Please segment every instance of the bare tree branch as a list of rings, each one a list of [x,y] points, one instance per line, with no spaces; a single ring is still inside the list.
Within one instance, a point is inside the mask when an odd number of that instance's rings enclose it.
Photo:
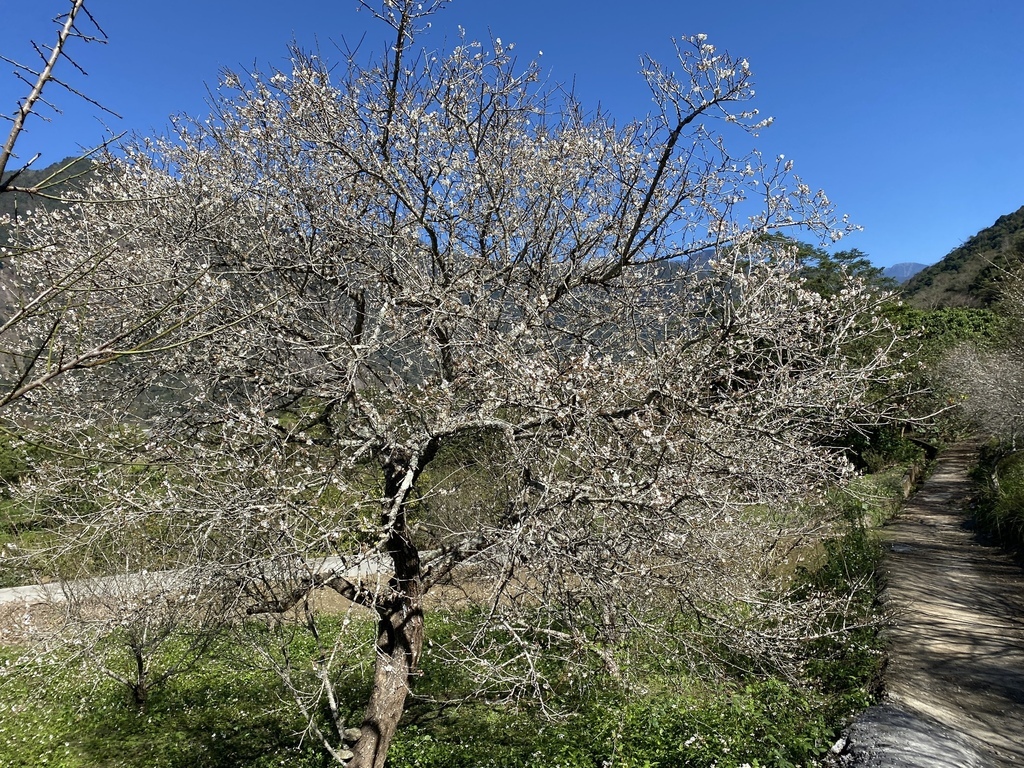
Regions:
[[[64,16],[54,44],[45,54],[36,44],[36,50],[43,62],[43,66],[38,71],[3,56],[3,60],[15,65],[19,72],[29,73],[34,79],[22,78],[31,89],[20,102],[13,118],[12,124],[0,153],[0,193],[6,191],[17,175],[5,176],[6,169],[29,116],[36,113],[37,105],[42,99],[44,89],[50,82],[54,82],[97,107],[107,110],[97,102],[66,83],[57,79],[54,73],[59,62],[64,59],[80,71],[85,72],[68,55],[66,49],[69,39],[78,38],[88,42],[106,43],[106,36],[85,9],[85,0],[70,0],[70,8]],[[89,18],[98,31],[100,36],[85,35],[79,31],[76,22],[80,14]],[[30,161],[17,171],[22,171],[30,165]]]

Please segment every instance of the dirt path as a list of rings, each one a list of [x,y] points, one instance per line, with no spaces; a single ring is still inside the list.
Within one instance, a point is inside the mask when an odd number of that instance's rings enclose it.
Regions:
[[[1024,570],[998,548],[981,544],[964,525],[963,506],[972,490],[967,475],[976,452],[973,445],[960,445],[946,453],[918,493],[909,500],[897,521],[883,530],[888,551],[885,564],[887,607],[895,611],[896,625],[891,631],[891,655],[885,679],[888,702],[875,708],[851,728],[844,764],[862,766],[998,766],[1024,766]]]

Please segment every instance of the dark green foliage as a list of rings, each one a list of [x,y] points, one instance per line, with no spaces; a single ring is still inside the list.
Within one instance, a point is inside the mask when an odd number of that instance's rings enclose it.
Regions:
[[[883,551],[877,540],[863,524],[866,511],[862,504],[850,497],[848,504],[849,527],[844,536],[825,542],[826,558],[817,569],[801,571],[796,593],[800,597],[820,596],[826,604],[840,605],[827,616],[820,636],[808,643],[806,667],[809,677],[816,681],[829,721],[839,720],[874,703],[880,691],[883,656],[875,618],[877,594],[881,586],[877,574]],[[859,583],[866,587],[853,592],[850,600],[850,586]],[[861,626],[848,631],[843,628],[863,622]]]
[[[891,354],[903,358],[900,389],[879,393],[879,398],[898,407],[897,415],[916,419],[916,425],[900,432],[928,451],[939,445],[962,437],[963,428],[959,411],[950,407],[957,401],[957,395],[948,391],[948,381],[936,371],[943,357],[960,344],[970,344],[983,348],[997,348],[1006,336],[1009,326],[1003,317],[994,309],[967,307],[949,307],[927,310],[893,302],[885,308],[887,319],[900,329],[899,335],[905,339]],[[880,465],[872,459],[859,461],[859,467],[872,469]],[[864,446],[870,450],[878,450],[873,446]]]
[[[850,459],[859,470],[873,473],[883,471],[893,466],[920,463],[934,458],[935,452],[934,447],[920,439],[906,434],[901,424],[887,424],[882,426],[865,431],[853,433],[847,437],[844,443],[848,448]]]
[[[867,254],[857,249],[838,251],[831,253],[820,247],[780,234],[765,235],[765,240],[784,248],[795,249],[795,258],[797,266],[797,276],[804,281],[804,287],[824,297],[835,295],[848,285],[850,279],[862,280],[868,285],[880,291],[894,291],[899,287],[895,281],[884,276],[884,270],[872,264]]]
[[[897,288],[896,282],[884,276],[884,269],[873,266],[867,255],[858,249],[854,249],[829,253],[822,249],[801,244],[799,256],[801,262],[800,275],[805,281],[805,287],[825,297],[835,295],[845,287],[849,278],[862,279],[868,284],[880,290],[892,291]]]
[[[913,335],[911,342],[918,347],[917,359],[931,365],[945,352],[960,343],[968,342],[985,346],[991,346],[998,343],[1007,331],[1006,321],[993,309],[965,307],[949,307],[927,310],[905,305],[892,305],[887,310],[887,317],[905,331]]]
[[[818,599],[826,607],[813,636],[804,647],[805,673],[819,694],[823,717],[829,722],[841,722],[875,702],[881,692],[881,678],[884,667],[884,644],[881,638],[877,599],[882,586],[879,574],[883,551],[874,530],[898,511],[903,494],[899,482],[904,466],[885,473],[862,478],[853,490],[840,491],[833,500],[845,522],[840,535],[825,541],[823,557],[812,566],[798,568],[794,582],[794,598],[799,600]]]

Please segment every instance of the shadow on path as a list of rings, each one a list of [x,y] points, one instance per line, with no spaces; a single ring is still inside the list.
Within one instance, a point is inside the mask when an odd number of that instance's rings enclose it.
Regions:
[[[964,526],[964,505],[972,492],[968,474],[976,455],[976,446],[967,444],[955,447],[941,457],[934,473],[904,508],[897,520],[882,532],[888,552],[884,563],[886,607],[895,614],[895,626],[889,631],[890,655],[886,678],[887,704],[872,708],[850,728],[842,764],[867,767],[1024,766],[1024,571],[1003,550],[980,542]]]

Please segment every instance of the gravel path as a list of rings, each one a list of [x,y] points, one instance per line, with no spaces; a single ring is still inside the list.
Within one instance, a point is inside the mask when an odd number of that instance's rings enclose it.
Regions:
[[[887,607],[895,612],[896,624],[890,631],[890,659],[885,678],[886,704],[870,710],[851,727],[841,764],[877,768],[965,768],[971,766],[1024,767],[1024,569],[998,548],[981,543],[965,526],[963,507],[972,490],[967,476],[977,448],[967,444],[955,447],[941,457],[934,473],[907,503],[898,519],[883,531],[888,550],[885,565]]]

